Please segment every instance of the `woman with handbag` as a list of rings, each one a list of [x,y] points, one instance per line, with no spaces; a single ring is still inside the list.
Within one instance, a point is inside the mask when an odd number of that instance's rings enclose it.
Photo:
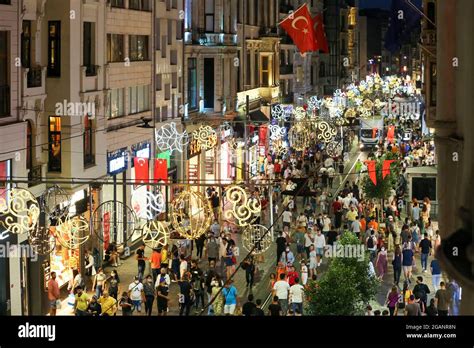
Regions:
[[[397,306],[399,302],[400,296],[400,295],[396,286],[393,286],[391,290],[387,295],[386,304],[389,310],[390,316],[396,316],[397,314]]]

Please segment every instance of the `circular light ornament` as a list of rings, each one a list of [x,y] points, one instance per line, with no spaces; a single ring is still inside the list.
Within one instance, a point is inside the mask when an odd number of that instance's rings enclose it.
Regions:
[[[155,129],[155,138],[157,147],[162,151],[170,151],[172,154],[175,150],[179,152],[183,152],[184,147],[189,143],[189,136],[187,132],[179,133],[176,128],[176,123],[172,122],[163,126],[159,129]]]
[[[207,231],[214,216],[210,202],[202,193],[190,189],[186,189],[179,193],[170,204],[170,211],[171,223],[174,229],[184,238],[192,240],[197,239]]]
[[[161,221],[149,221],[144,225],[143,230],[143,243],[147,246],[152,249],[157,249],[166,245],[169,243],[170,235],[167,227],[165,222]]]
[[[281,127],[278,125],[269,125],[270,133],[270,139],[274,141],[277,141],[284,137],[286,133],[286,129],[285,127]]]
[[[257,255],[262,254],[268,250],[271,246],[273,244],[271,236],[266,227],[262,225],[257,224],[255,225],[251,225],[246,228],[245,229],[242,235],[242,242],[243,246],[248,252],[253,251],[253,254]]]
[[[308,109],[311,111],[319,110],[321,107],[323,103],[323,99],[320,99],[316,96],[311,96],[308,101]]]
[[[242,188],[233,184],[232,186],[228,187],[225,192],[227,200],[232,204],[232,208],[225,211],[225,218],[230,220],[231,219],[235,219],[237,225],[244,227],[250,225],[257,220],[260,215],[261,211],[261,204],[260,199],[256,196],[249,194]]]
[[[197,130],[193,132],[193,136],[197,141],[200,146],[202,150],[208,150],[214,148],[217,144],[217,134],[215,130],[210,126],[199,126],[201,127]]]
[[[303,151],[310,146],[311,141],[313,133],[309,126],[302,123],[296,123],[290,129],[288,133],[288,137],[291,147],[297,151]]]
[[[325,148],[327,154],[331,157],[337,157],[341,155],[343,150],[343,147],[341,143],[331,142],[327,144]]]
[[[48,216],[50,220],[53,225],[58,225],[67,218],[69,214],[69,210],[71,203],[71,196],[63,189],[57,185],[54,185],[46,190],[41,197],[41,205],[44,211]]]
[[[275,104],[274,106],[273,104],[271,111],[272,117],[273,119],[282,120],[284,119],[284,116],[285,112],[283,106],[280,104]]]
[[[64,248],[72,250],[77,249],[82,245],[89,239],[90,235],[89,224],[85,218],[81,216],[77,216],[67,220],[55,228],[55,235],[56,239]]]
[[[32,193],[26,189],[18,188],[11,188],[6,190],[0,191],[0,223],[9,233],[18,234],[29,233],[35,230],[38,223],[40,212],[40,205]]]
[[[357,115],[357,113],[355,109],[353,108],[348,108],[345,112],[344,116],[347,118],[355,118]]]
[[[119,201],[108,200],[104,202],[97,207],[93,214],[93,223],[94,231],[100,241],[107,243],[123,244],[130,240],[134,233],[142,230],[137,228],[138,225],[137,216],[131,208]]]
[[[302,107],[296,107],[293,111],[294,120],[299,121],[303,120],[306,116],[306,110]]]
[[[317,138],[320,140],[327,143],[328,142],[332,141],[335,136],[336,136],[337,132],[336,128],[332,127],[328,122],[324,121],[320,121],[316,123],[317,127],[318,132]]]
[[[42,226],[30,232],[28,237],[28,241],[30,246],[36,254],[41,255],[48,255],[55,250],[56,242],[53,231],[49,228]]]
[[[131,206],[138,218],[146,220],[154,220],[159,214],[163,213],[166,209],[166,204],[165,199],[163,195],[160,191],[153,193],[149,191],[146,185],[142,185],[144,186],[140,186],[133,191],[131,198]]]

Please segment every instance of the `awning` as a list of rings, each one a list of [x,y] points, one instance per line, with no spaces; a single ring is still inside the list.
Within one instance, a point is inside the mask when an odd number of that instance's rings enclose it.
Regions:
[[[249,114],[250,121],[260,123],[265,123],[271,121],[267,117],[262,111],[258,109],[259,110],[251,111]]]

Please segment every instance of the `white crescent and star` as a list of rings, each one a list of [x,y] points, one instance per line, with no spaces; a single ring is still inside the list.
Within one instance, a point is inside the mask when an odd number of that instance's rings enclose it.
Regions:
[[[300,30],[304,32],[306,34],[308,33],[308,29],[307,29],[309,24],[308,19],[304,16],[297,16],[292,22],[292,28],[296,30]],[[301,29],[296,27],[297,22],[301,20],[304,20],[306,22],[306,26],[305,27]]]

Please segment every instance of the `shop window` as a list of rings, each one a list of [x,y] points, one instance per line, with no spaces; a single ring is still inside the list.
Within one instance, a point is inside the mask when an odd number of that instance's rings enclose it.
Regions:
[[[48,167],[49,171],[57,172],[61,172],[61,117],[55,116],[49,116],[49,145],[48,143],[49,150],[49,154]]]

